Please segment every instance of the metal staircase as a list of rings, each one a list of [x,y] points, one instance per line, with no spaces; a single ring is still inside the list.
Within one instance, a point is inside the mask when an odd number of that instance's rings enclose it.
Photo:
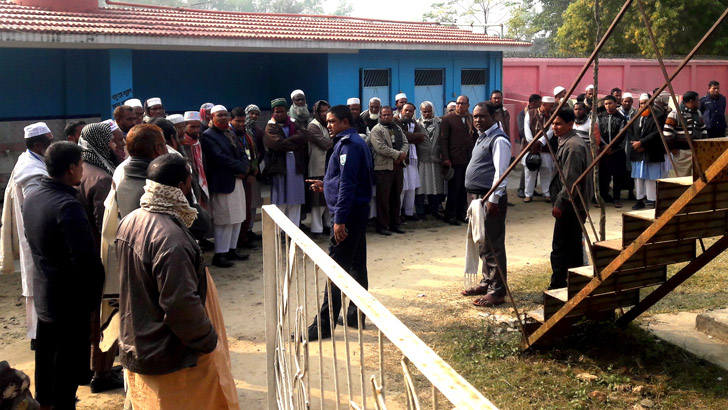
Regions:
[[[527,313],[529,320],[521,347],[525,349],[571,331],[573,324],[583,319],[613,318],[615,309],[633,306],[617,320],[621,324],[627,323],[642,313],[712,260],[728,247],[728,176],[724,170],[728,164],[728,138],[697,141],[695,161],[709,166],[705,172],[705,180],[688,177],[660,179],[657,183],[657,199],[654,209],[627,212],[623,214],[622,238],[593,243],[593,265],[568,269],[567,288],[547,290],[544,294],[544,308]],[[690,262],[668,280],[666,266],[682,262]],[[707,250],[703,248],[702,238],[722,237]],[[653,291],[641,299],[640,288],[657,286]],[[698,257],[697,249],[699,241],[702,251]]]

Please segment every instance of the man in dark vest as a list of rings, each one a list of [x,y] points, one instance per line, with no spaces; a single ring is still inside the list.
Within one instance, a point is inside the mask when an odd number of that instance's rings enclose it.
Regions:
[[[479,254],[483,262],[482,270],[483,278],[478,286],[461,292],[466,296],[475,295],[485,295],[474,301],[477,306],[489,307],[501,304],[505,301],[507,272],[506,268],[505,223],[508,202],[506,190],[507,178],[502,181],[484,203],[480,201],[506,171],[510,163],[511,147],[508,136],[493,118],[498,109],[497,105],[490,103],[480,103],[473,109],[473,122],[477,135],[471,159],[466,170],[465,179],[465,186],[472,207],[476,206],[485,207],[486,214],[484,223],[486,239],[480,246]]]
[[[600,169],[599,180],[600,195],[607,202],[614,202],[614,208],[621,208],[621,190],[628,188],[626,179],[628,178],[627,161],[625,148],[626,134],[623,134],[615,144],[602,159],[599,164]],[[606,146],[619,134],[620,130],[626,126],[626,120],[618,110],[619,105],[617,104],[616,97],[609,95],[604,97],[604,104],[605,110],[599,113],[597,119],[597,129],[600,143],[600,150],[606,149]],[[613,196],[609,196],[609,190],[610,182],[613,182]]]

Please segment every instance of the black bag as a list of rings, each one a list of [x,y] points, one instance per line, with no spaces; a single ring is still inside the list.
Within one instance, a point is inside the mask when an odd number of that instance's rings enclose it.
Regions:
[[[531,171],[535,171],[539,169],[541,165],[541,158],[540,153],[537,153],[529,152],[526,157],[526,162],[525,162],[527,169]]]

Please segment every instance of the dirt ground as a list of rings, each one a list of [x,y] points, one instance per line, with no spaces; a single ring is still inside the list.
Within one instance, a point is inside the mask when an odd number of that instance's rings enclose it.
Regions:
[[[403,226],[407,234],[383,237],[372,232],[367,235],[370,292],[417,334],[417,322],[424,320],[437,321],[439,302],[470,304],[470,299],[462,297],[459,292],[463,285],[463,262],[466,226],[456,227],[433,221],[409,223]],[[258,249],[251,252],[251,258],[230,269],[210,268],[217,284],[227,327],[233,370],[242,409],[262,409],[266,407],[266,371],[262,251]],[[529,265],[543,265],[548,261],[551,244],[553,224],[549,205],[539,198],[527,204],[515,196],[515,189],[509,189],[510,199],[516,206],[508,207],[506,244],[509,274],[513,277],[530,272]],[[0,360],[8,360],[10,364],[32,376],[33,372],[33,354],[29,349],[29,342],[25,337],[24,303],[21,295],[19,274],[0,276],[0,323],[3,327],[0,342]],[[78,392],[80,409],[122,409],[123,397],[121,391],[103,394],[91,394],[87,386],[81,386]],[[621,212],[608,206],[607,238],[618,237],[621,227]],[[516,173],[508,186],[515,188],[519,180]],[[470,305],[474,317],[483,309]],[[536,273],[546,279],[550,271]],[[622,211],[626,211],[633,202],[627,201]],[[327,241],[319,241],[320,246],[326,246]],[[260,231],[260,224],[256,223],[256,230]]]

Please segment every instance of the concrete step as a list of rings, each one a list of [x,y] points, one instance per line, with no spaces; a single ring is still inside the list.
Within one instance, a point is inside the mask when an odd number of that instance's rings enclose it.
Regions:
[[[728,343],[728,309],[721,309],[702,313],[697,315],[696,320],[696,329],[714,338],[722,341]]]

